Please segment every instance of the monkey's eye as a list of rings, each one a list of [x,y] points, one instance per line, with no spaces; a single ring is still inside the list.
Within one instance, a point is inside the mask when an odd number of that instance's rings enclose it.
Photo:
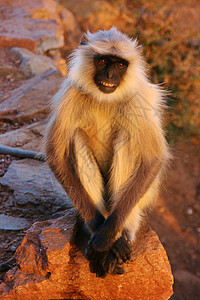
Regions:
[[[124,68],[124,64],[122,62],[118,62],[117,65],[119,69],[123,69]]]
[[[105,65],[106,64],[106,60],[104,59],[99,59],[98,62],[100,65]]]

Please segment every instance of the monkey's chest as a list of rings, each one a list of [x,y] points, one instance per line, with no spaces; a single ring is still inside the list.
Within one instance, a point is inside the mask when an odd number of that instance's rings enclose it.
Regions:
[[[89,140],[90,148],[91,148],[95,158],[103,174],[106,176],[106,175],[110,168],[112,163],[113,153],[113,136],[112,129],[109,123],[105,122],[103,124],[101,123],[98,127],[98,124],[96,125],[91,126],[87,133]]]

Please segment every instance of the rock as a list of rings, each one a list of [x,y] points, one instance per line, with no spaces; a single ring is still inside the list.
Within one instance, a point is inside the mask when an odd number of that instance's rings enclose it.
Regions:
[[[16,251],[17,247],[13,246],[10,247],[12,248],[10,248],[13,253]]]
[[[40,19],[51,20],[55,20],[59,23],[60,23],[60,19],[58,14],[57,13],[57,5],[55,1],[51,0],[36,0],[29,2],[31,1],[23,0],[17,0],[14,5],[13,0],[9,0],[9,5],[20,7],[24,7],[22,8],[29,13],[33,19]]]
[[[25,80],[21,86],[11,91],[9,97],[5,98],[0,104],[0,120],[5,119],[17,122],[28,121],[39,117],[43,117],[47,115],[49,102],[50,98],[54,95],[61,81],[61,75],[59,71],[49,70],[27,80]]]
[[[14,217],[8,215],[0,214],[0,229],[3,230],[19,230],[24,229],[30,227],[30,223],[24,218]]]
[[[21,61],[20,66],[22,68],[25,75],[28,78],[38,74],[46,71],[49,69],[57,70],[56,66],[54,64],[53,60],[48,57],[41,55],[37,55],[26,49],[22,48],[12,48],[11,51],[17,55]]]
[[[83,33],[81,29],[79,24],[74,16],[71,11],[70,11],[62,6],[59,7],[60,13],[60,15],[63,27],[64,32],[65,44],[65,49],[71,50],[77,47],[77,46],[80,42]]]
[[[6,272],[10,269],[10,265],[9,265],[6,263],[1,263],[0,266],[0,272]]]
[[[17,79],[21,80],[25,79],[25,77],[22,70],[19,66],[19,60],[16,54],[11,52],[9,48],[0,48],[0,79],[9,78],[10,80],[13,76],[14,77]],[[0,96],[1,98],[1,94]],[[1,103],[1,99],[0,101]]]
[[[0,183],[4,189],[8,189],[8,197],[15,207],[15,209],[25,213],[31,213],[35,214],[38,213],[42,214],[49,215],[61,209],[72,207],[72,205],[67,196],[67,195],[59,183],[58,183],[53,174],[48,167],[47,164],[36,161],[29,159],[26,159],[18,161],[13,161],[4,176],[0,179]]]
[[[192,40],[196,34],[196,36],[198,36],[200,28],[199,16],[200,12],[200,7],[199,2],[194,2],[192,6],[191,6],[189,2],[183,3],[181,2],[171,3],[170,7],[171,13],[173,16],[174,20],[176,20],[176,25],[178,29],[177,35],[181,35],[180,34],[186,38],[187,35],[187,40],[193,41]],[[183,22],[183,20],[187,20],[187,22]],[[197,41],[199,42],[199,38]]]
[[[32,2],[24,0],[14,0],[16,1],[8,0],[0,0],[0,21],[1,25],[0,30],[0,47],[18,47],[25,48],[31,51],[41,54],[45,52],[50,49],[56,49],[62,47],[64,43],[63,29],[58,15],[56,9],[56,3],[52,0],[36,0]]]
[[[52,57],[53,60],[55,65],[62,74],[64,76],[68,75],[67,74],[67,67],[66,60],[60,56],[58,55]]]
[[[15,147],[19,147],[23,149],[31,150],[41,152],[43,152],[42,141],[43,134],[46,126],[46,120],[38,122],[34,123],[15,130],[13,131],[9,131],[5,133],[0,135],[0,144],[7,146]]]
[[[115,6],[115,7],[107,1],[95,0],[97,1],[89,0],[76,0],[70,1],[60,0],[59,2],[65,7],[70,10],[74,14],[84,31],[90,30],[94,32],[100,29],[110,29],[116,23],[119,30],[126,29],[129,22],[133,23],[133,20],[122,14],[120,10]]]
[[[53,299],[135,299],[167,300],[172,294],[172,289],[173,279],[169,263],[164,249],[155,233],[145,224],[137,235],[137,239],[133,247],[133,261],[125,265],[126,273],[122,275],[108,275],[105,279],[99,278],[89,270],[89,264],[83,254],[88,239],[87,235],[84,236],[77,223],[77,218],[75,210],[71,209],[66,211],[66,215],[60,218],[34,224],[28,231],[21,245],[16,252],[17,267],[7,272],[5,283],[0,284],[0,293],[4,299],[24,299],[28,300],[36,299],[40,300]],[[74,240],[77,245],[70,245]]]

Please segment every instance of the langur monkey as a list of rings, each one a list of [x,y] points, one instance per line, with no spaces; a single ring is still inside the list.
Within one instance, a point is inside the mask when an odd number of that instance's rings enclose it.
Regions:
[[[86,252],[86,256],[98,277],[104,277],[109,273],[124,273],[122,263],[131,258],[131,244],[134,240],[144,212],[156,199],[163,169],[169,156],[168,148],[162,128],[163,93],[158,86],[150,83],[146,73],[146,65],[142,56],[141,50],[136,41],[129,38],[114,27],[109,30],[84,34],[80,45],[71,55],[68,78],[64,80],[62,86],[52,101],[52,109],[46,133],[46,156],[48,164],[58,180],[62,185],[87,225],[91,235]]]

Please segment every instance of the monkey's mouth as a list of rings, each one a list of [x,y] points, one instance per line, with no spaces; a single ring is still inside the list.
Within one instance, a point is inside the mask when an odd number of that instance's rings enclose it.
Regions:
[[[111,93],[115,91],[118,86],[118,84],[114,83],[110,83],[103,81],[97,81],[96,83],[98,87],[102,92],[107,93]]]

